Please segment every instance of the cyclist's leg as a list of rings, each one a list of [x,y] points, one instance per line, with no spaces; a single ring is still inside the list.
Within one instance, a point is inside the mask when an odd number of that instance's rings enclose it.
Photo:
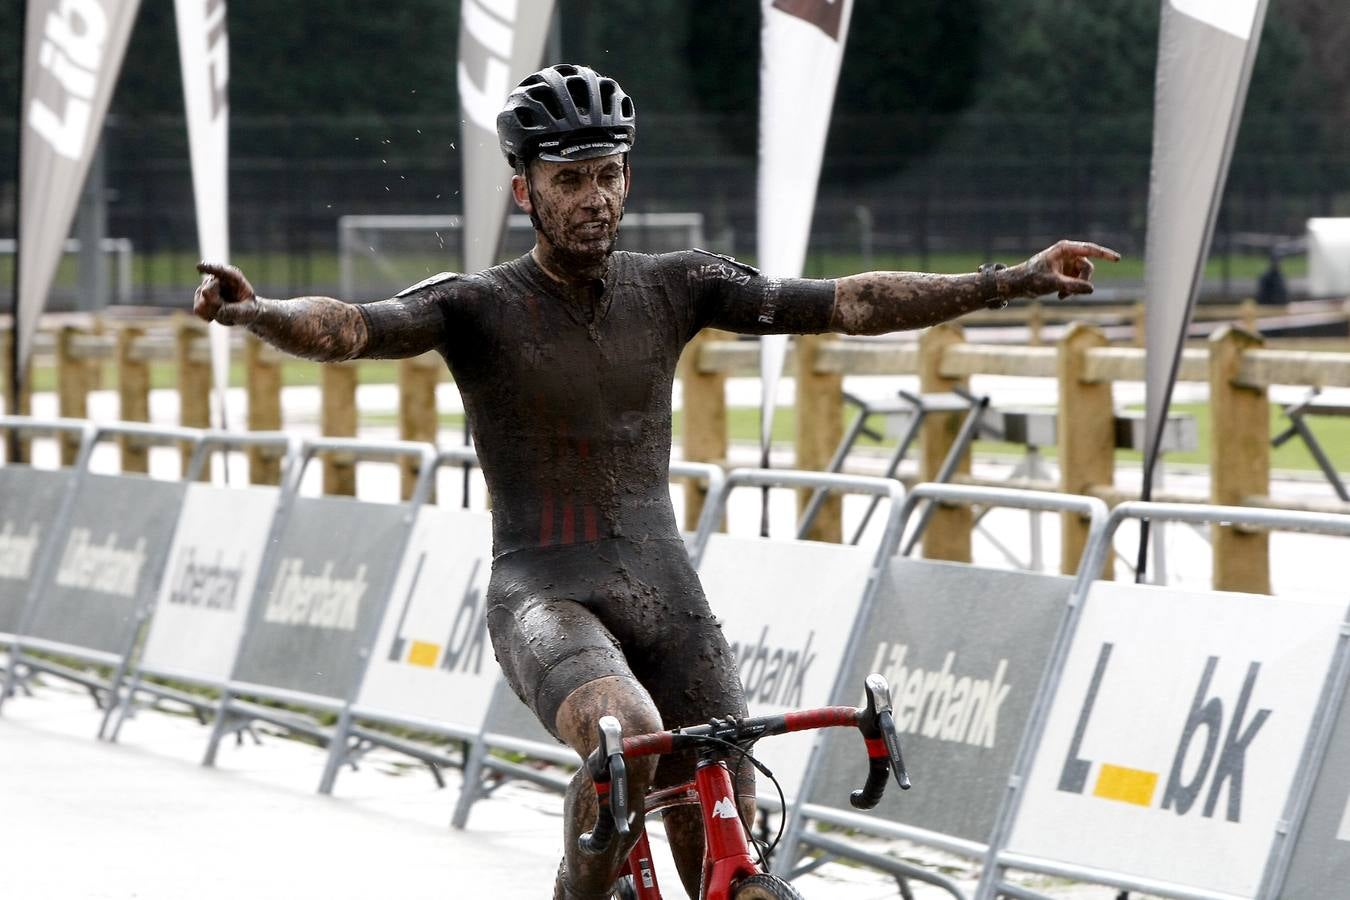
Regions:
[[[594,578],[573,578],[568,566],[580,553],[557,552],[547,558],[547,567],[530,558],[498,559],[489,589],[488,627],[496,655],[508,682],[550,732],[584,756],[596,746],[600,716],[616,715],[627,735],[661,730],[661,720],[651,697],[632,673],[615,637],[589,607],[571,597],[590,599]],[[596,809],[595,791],[587,772],[580,770],[566,793],[565,855],[554,891],[559,899],[607,898],[628,846],[615,846],[601,857],[587,857],[580,853],[576,838],[593,826]],[[642,798],[656,769],[656,759],[635,760],[628,770],[632,797]]]
[[[660,567],[664,577],[651,577],[650,568],[643,572],[645,585],[659,585],[659,601],[646,607],[641,633],[628,634],[620,621],[612,624],[625,647],[633,647],[628,656],[635,674],[646,685],[667,728],[701,724],[715,717],[746,716],[746,705],[734,656],[680,544],[658,549],[648,544],[643,556],[666,556]],[[704,824],[698,807],[678,807],[667,811],[662,818],[681,880],[690,897],[698,897],[704,848]],[[662,756],[655,778],[655,787],[662,788],[685,783],[693,778],[697,753],[684,753]],[[747,763],[740,771],[738,794],[752,799],[740,803],[748,821],[753,821],[755,781],[754,768]]]
[[[593,826],[597,812],[596,792],[589,774],[582,767],[573,777],[566,794],[564,818],[565,857],[559,871],[554,900],[580,900],[584,898],[608,898],[621,864],[643,826],[642,798],[650,785],[656,769],[656,757],[647,757],[627,761],[629,787],[635,813],[631,839],[621,844],[616,840],[609,853],[594,857],[581,853],[578,838]],[[662,730],[661,720],[648,693],[632,676],[612,675],[582,684],[565,698],[557,712],[556,723],[558,735],[584,757],[596,748],[598,720],[602,715],[613,715],[619,718],[627,735]]]

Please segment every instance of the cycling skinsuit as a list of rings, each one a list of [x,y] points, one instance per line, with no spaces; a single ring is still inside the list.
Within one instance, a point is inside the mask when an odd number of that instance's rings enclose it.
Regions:
[[[396,357],[433,344],[446,359],[465,403],[492,503],[495,559],[488,594],[488,627],[498,661],[512,687],[552,733],[559,705],[573,689],[612,674],[635,678],[649,691],[667,728],[705,721],[713,715],[746,714],[735,662],[689,562],[671,504],[668,479],[672,382],[683,346],[704,326],[751,334],[827,332],[835,300],[833,281],[770,279],[730,259],[696,250],[655,256],[623,252],[611,254],[604,280],[578,296],[550,278],[529,255],[472,276],[435,276],[389,300],[362,306],[369,332],[368,357]]]

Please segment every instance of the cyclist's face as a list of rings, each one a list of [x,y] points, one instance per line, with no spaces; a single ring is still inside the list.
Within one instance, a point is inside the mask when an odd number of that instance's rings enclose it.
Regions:
[[[620,153],[595,159],[561,163],[536,161],[530,165],[528,187],[519,175],[515,187],[516,201],[528,212],[534,210],[543,226],[543,231],[553,250],[563,257],[593,263],[606,257],[613,248],[630,182],[630,174]]]

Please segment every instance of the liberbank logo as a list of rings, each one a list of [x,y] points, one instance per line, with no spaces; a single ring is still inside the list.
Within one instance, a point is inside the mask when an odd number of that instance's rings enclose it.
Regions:
[[[351,578],[340,578],[333,575],[335,563],[326,562],[318,575],[304,574],[304,561],[299,558],[285,558],[281,562],[264,610],[264,620],[269,623],[284,625],[300,625],[344,631],[355,631],[361,602],[368,588],[366,564],[360,564]]]
[[[89,528],[74,528],[66,544],[55,578],[56,584],[61,587],[85,590],[125,597],[135,596],[142,568],[146,560],[146,540],[139,536],[130,548],[118,547],[118,533],[110,533],[102,544],[94,544]]]
[[[868,671],[882,674],[893,688],[896,730],[935,739],[990,749],[996,747],[1000,711],[1012,687],[1006,680],[1008,660],[1001,659],[981,671],[958,667],[955,651],[947,653],[940,668],[931,670],[907,663],[908,644],[879,643],[872,665]]]
[[[241,553],[236,565],[231,566],[224,561],[224,550],[217,549],[215,561],[210,563],[197,560],[197,547],[188,547],[175,568],[169,602],[173,604],[211,610],[232,611],[237,607],[239,589],[244,573],[245,561]]]
[[[40,531],[37,523],[31,523],[26,534],[17,533],[15,524],[11,521],[5,521],[0,532],[0,578],[25,581],[31,577],[33,564],[40,542]]]
[[[1271,709],[1250,710],[1251,698],[1262,667],[1259,662],[1246,662],[1246,674],[1236,697],[1223,697],[1210,693],[1214,675],[1223,661],[1217,656],[1208,657],[1200,672],[1185,721],[1170,724],[1175,730],[1175,748],[1163,783],[1164,769],[1148,770],[1082,757],[1083,740],[1093,722],[1097,697],[1109,674],[1113,643],[1103,643],[1059,778],[1058,790],[1083,795],[1095,764],[1098,772],[1091,794],[1099,798],[1146,807],[1158,806],[1181,817],[1193,812],[1200,801],[1199,814],[1209,819],[1220,813],[1230,822],[1240,822],[1246,758],[1248,751],[1272,713]],[[1139,728],[1154,732],[1170,725],[1140,720]]]
[[[28,122],[35,132],[45,139],[57,154],[72,160],[79,160],[85,151],[92,117],[92,105],[98,88],[110,26],[105,6],[96,0],[64,0],[46,17],[37,61],[49,78],[59,86],[62,99],[59,111],[54,110],[41,99],[35,97],[30,104]]]

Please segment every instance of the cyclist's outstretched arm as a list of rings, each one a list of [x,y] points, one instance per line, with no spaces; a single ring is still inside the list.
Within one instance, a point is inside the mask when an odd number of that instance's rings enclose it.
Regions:
[[[1031,298],[1056,292],[1061,299],[1069,295],[1092,293],[1092,258],[1119,260],[1119,253],[1092,243],[1062,240],[1020,264],[1006,268],[989,268],[973,274],[947,275],[906,272],[873,272],[836,279],[835,303],[829,330],[847,334],[877,334],[927,327],[983,308],[1000,306],[1013,298]]]
[[[415,356],[440,345],[445,320],[426,292],[416,292],[370,305],[378,309],[380,328],[371,329],[372,311],[328,297],[311,296],[282,300],[259,298],[244,274],[234,266],[203,262],[197,268],[205,277],[195,292],[193,310],[198,317],[226,325],[243,326],[263,340],[289,354],[318,362],[336,362],[359,358],[399,358]]]

